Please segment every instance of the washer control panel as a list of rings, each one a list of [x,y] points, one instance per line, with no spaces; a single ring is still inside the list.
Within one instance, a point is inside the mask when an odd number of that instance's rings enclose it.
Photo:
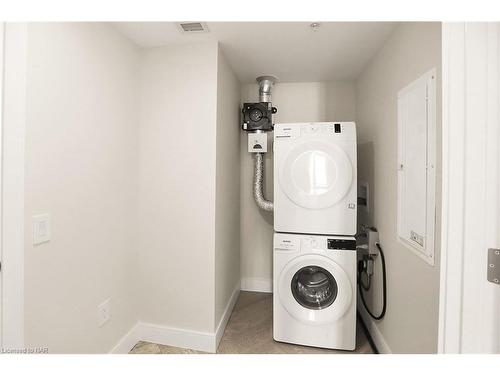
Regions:
[[[294,251],[307,253],[312,252],[325,252],[329,250],[356,250],[356,241],[354,237],[332,236],[310,235],[297,234],[279,233],[274,233],[274,249],[282,251]]]
[[[356,241],[352,239],[339,239],[337,238],[333,239],[329,238],[328,240],[327,238],[327,246],[329,250],[356,250]]]

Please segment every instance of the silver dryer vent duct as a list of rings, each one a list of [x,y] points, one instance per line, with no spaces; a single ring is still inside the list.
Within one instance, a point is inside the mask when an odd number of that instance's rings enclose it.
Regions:
[[[264,175],[265,171],[264,166],[264,153],[256,153],[254,161],[254,199],[259,208],[266,211],[273,211],[274,205],[272,201],[266,200],[264,193]],[[277,77],[270,75],[265,75],[259,77],[256,79],[259,85],[259,102],[271,102],[271,93],[273,86],[277,81]]]
[[[259,101],[262,102],[271,102],[271,91],[274,84],[278,81],[277,77],[270,75],[263,75],[265,76],[260,76],[256,79],[259,85]]]

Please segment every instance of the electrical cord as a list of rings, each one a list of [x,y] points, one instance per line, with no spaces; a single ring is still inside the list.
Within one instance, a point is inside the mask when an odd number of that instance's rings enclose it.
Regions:
[[[359,278],[359,284],[363,289],[367,291],[370,289],[371,285],[371,278],[365,271],[366,276],[367,282],[368,283],[364,284],[362,278],[363,272],[360,272],[358,276]]]
[[[372,313],[368,307],[364,297],[362,289],[369,290],[371,282],[368,283],[368,288],[365,288],[361,280],[361,276],[359,279],[358,286],[360,296],[363,304],[366,310],[371,317],[376,320],[381,320],[385,316],[387,305],[387,297],[386,274],[386,270],[385,257],[382,249],[379,243],[375,244],[379,250],[381,258],[382,267],[383,287],[383,305],[381,313],[377,316]]]

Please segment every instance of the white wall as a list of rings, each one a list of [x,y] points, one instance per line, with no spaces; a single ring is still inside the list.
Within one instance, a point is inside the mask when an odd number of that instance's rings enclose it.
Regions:
[[[240,182],[240,129],[239,125],[240,117],[240,83],[231,69],[220,49],[218,53],[217,76],[217,117],[216,140],[216,183],[215,272],[215,326],[217,327],[234,293],[239,291],[240,285]]]
[[[104,24],[58,23],[45,24],[36,23],[28,25],[26,103],[25,237],[25,345],[29,347],[47,347],[50,352],[81,353],[107,352],[136,320],[133,275],[136,264],[135,250],[138,135],[137,131],[138,55],[135,47],[117,32]],[[31,215],[49,212],[51,216],[52,238],[50,242],[36,246],[32,245]],[[111,297],[112,319],[100,329],[97,323],[97,305]]]
[[[372,200],[369,215],[360,210],[358,224],[372,224],[378,228],[381,244],[386,254],[388,289],[388,308],[384,320],[373,324],[373,336],[377,339],[379,332],[390,350],[397,353],[432,353],[437,351],[439,283],[440,218],[441,186],[441,141],[441,23],[403,23],[395,31],[358,79],[356,86],[356,102],[358,126],[358,181],[369,181]],[[434,67],[438,68],[437,93],[437,141],[436,240],[435,266],[430,266],[397,241],[397,104],[397,92]],[[377,313],[381,308],[381,269],[376,267],[372,291],[366,298]]]
[[[272,256],[273,214],[258,209],[253,198],[253,158],[247,151],[247,133],[242,131],[240,135],[241,147],[241,267],[242,289],[249,290],[272,291]],[[355,119],[355,88],[353,82],[305,82],[301,83],[277,83],[274,87],[272,93],[272,104],[279,110],[273,118],[275,123],[285,122],[330,121],[351,121]],[[273,173],[272,152],[268,152],[265,157],[265,191],[267,199],[273,200]],[[258,84],[246,84],[242,86],[241,102],[258,102]],[[272,150],[270,142],[267,150]],[[269,137],[269,143],[272,139],[272,133]]]
[[[182,336],[183,330],[206,333],[212,338],[222,319],[229,317],[227,307],[239,289],[239,216],[240,174],[239,121],[240,85],[215,42],[164,48],[139,50],[106,24],[28,24],[25,204],[25,285],[25,308],[26,346],[48,347],[50,352],[81,353],[107,353],[138,321],[175,329]],[[50,212],[52,223],[52,241],[32,247],[31,216]],[[111,297],[111,320],[100,329],[97,323],[97,305]]]
[[[187,45],[169,48],[155,48],[142,51],[140,82],[140,149],[139,204],[140,232],[138,266],[140,274],[139,291],[140,321],[203,332],[213,332],[215,319],[215,212],[216,186],[215,170],[216,166],[217,52],[217,43]]]

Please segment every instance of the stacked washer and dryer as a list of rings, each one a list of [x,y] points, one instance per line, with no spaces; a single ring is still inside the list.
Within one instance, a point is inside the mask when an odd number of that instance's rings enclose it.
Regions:
[[[277,78],[270,76],[258,77],[259,103],[243,103],[242,129],[248,132],[248,151],[255,154],[254,198],[261,210],[274,211],[273,288],[273,334],[276,341],[335,349],[354,350],[356,343],[356,242],[354,236],[356,232],[357,201],[356,154],[356,131],[354,122],[331,122],[272,124],[272,115],[278,111],[271,104],[271,89]],[[267,132],[274,130],[274,203],[265,199],[263,194],[264,154],[267,150]]]
[[[354,122],[322,122],[309,123],[276,124],[274,131],[274,225],[273,279],[274,339],[283,342],[337,349],[354,350],[356,343],[356,242],[354,237],[356,230],[357,185],[356,180],[356,131]]]

